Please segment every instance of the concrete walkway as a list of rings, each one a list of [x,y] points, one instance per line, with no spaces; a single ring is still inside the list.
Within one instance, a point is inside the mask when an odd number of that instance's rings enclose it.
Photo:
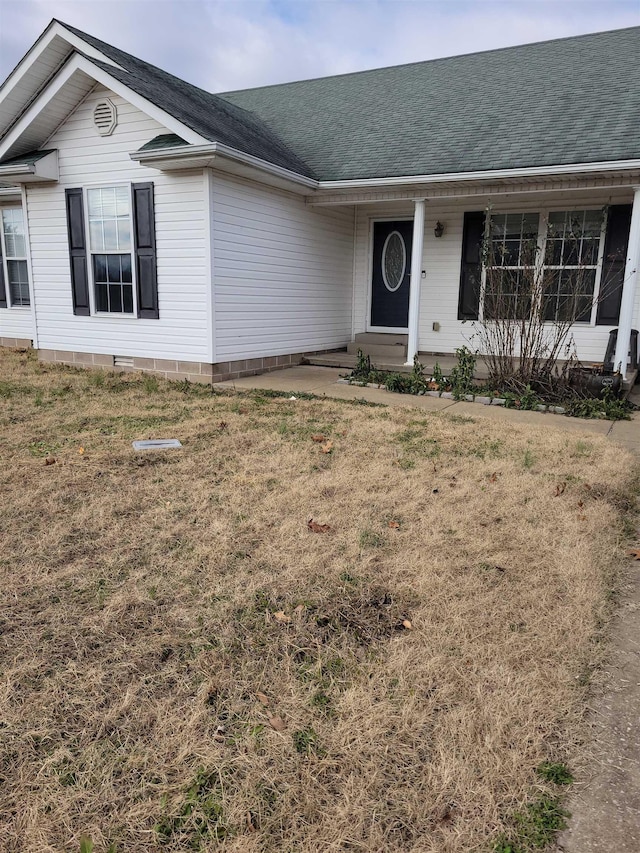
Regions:
[[[605,687],[601,694],[593,697],[590,712],[594,757],[591,778],[577,780],[567,805],[572,817],[567,830],[559,836],[557,850],[572,853],[636,853],[640,850],[640,633],[638,629],[638,615],[640,611],[640,562],[630,562],[622,603],[611,632],[609,664],[605,673]],[[599,433],[640,455],[640,413],[635,413],[630,421],[615,422],[570,418],[560,415],[515,410],[438,398],[396,394],[381,390],[335,383],[344,371],[326,367],[302,366],[219,384],[215,387],[243,389],[270,389],[295,393],[305,392],[337,399],[360,399],[392,406],[412,407],[428,411],[438,411],[502,421],[546,426],[562,430]]]
[[[346,371],[329,367],[299,366],[256,376],[220,383],[214,387],[223,388],[235,388],[239,390],[260,389],[308,393],[339,399],[361,399],[386,405],[416,408],[429,411],[446,411],[452,414],[489,418],[495,420],[546,426],[574,432],[590,432],[604,435],[633,451],[640,453],[640,412],[634,413],[632,421],[611,422],[600,420],[570,418],[560,415],[510,409],[433,397],[397,394],[383,390],[343,384],[337,384],[337,380]]]

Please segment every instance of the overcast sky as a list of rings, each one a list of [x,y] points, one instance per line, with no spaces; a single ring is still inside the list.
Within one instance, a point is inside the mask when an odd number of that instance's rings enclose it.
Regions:
[[[640,24],[640,0],[552,0],[511,0],[502,3],[491,0],[0,0],[0,80],[4,79],[54,16],[211,91],[221,91],[372,68]]]

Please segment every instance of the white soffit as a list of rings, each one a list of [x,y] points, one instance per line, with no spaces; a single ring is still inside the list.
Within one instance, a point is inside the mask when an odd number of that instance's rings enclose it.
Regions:
[[[96,83],[100,83],[157,121],[170,131],[179,135],[192,145],[207,142],[204,138],[108,74],[85,57],[75,54],[46,86],[31,105],[11,128],[0,142],[0,160],[40,148],[71,112],[86,96]]]
[[[119,67],[108,57],[68,30],[57,21],[53,21],[6,79],[0,88],[0,138],[32,102],[75,50],[79,50],[88,57],[96,58],[107,64]]]

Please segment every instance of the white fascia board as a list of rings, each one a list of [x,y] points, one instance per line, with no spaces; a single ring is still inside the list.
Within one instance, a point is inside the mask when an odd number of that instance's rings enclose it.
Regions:
[[[53,40],[58,36],[62,38],[69,43],[70,49],[77,49],[86,55],[100,60],[117,68],[122,68],[111,59],[91,45],[72,33],[53,19],[43,33],[20,61],[16,67],[9,75],[0,88],[0,102],[24,77],[47,49]]]
[[[117,94],[165,127],[193,144],[206,143],[204,138],[141,96],[83,56],[75,54],[60,70],[5,136],[0,144],[0,160],[6,154],[32,122],[45,108],[75,73],[82,72],[104,86]]]
[[[319,181],[318,190],[361,189],[424,185],[456,181],[480,181],[502,179],[555,176],[564,176],[626,170],[640,169],[640,159],[618,161],[608,161],[583,164],[579,163],[555,166],[530,167],[526,168],[486,170],[481,171],[437,174],[427,175],[345,180]]]
[[[318,181],[218,142],[211,142],[204,145],[193,145],[145,151],[137,151],[130,154],[131,159],[149,167],[167,169],[219,167],[224,169],[223,161],[228,161],[245,166],[289,184],[293,184],[306,189],[315,190],[318,186]]]

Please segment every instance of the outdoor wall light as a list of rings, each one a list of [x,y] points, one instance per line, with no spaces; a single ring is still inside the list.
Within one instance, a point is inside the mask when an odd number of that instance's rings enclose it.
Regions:
[[[434,234],[436,238],[440,238],[443,234],[445,229],[444,228],[444,224],[439,221],[437,221],[435,226],[434,229]]]

